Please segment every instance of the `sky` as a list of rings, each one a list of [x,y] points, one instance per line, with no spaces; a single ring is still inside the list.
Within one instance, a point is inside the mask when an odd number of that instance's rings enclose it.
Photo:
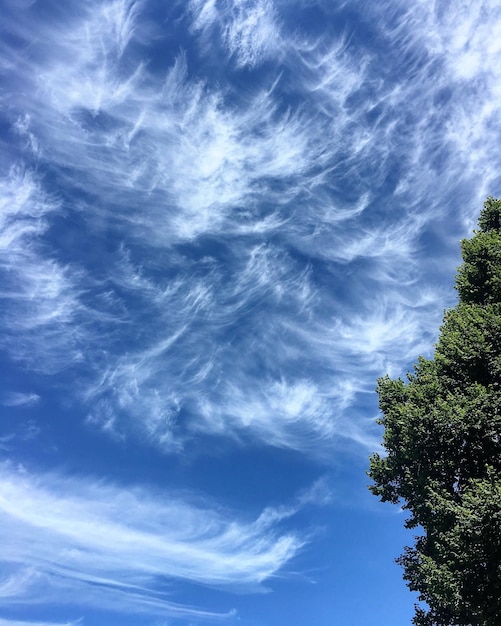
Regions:
[[[397,626],[410,623],[416,598],[408,591],[394,560],[413,539],[399,506],[383,505],[368,492],[368,458],[381,444],[375,383],[379,375],[404,376],[419,355],[432,356],[444,309],[455,305],[454,274],[460,262],[459,239],[470,236],[486,195],[501,196],[501,7],[498,0],[417,1],[309,0],[0,0],[0,533],[0,625],[21,626]]]

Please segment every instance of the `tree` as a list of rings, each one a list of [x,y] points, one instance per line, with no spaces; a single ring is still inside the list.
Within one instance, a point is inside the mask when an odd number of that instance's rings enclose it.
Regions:
[[[428,607],[417,606],[413,623],[417,626],[493,626],[501,623],[501,201],[489,196],[479,217],[479,228],[471,239],[461,241],[463,262],[455,281],[460,301],[455,308],[446,312],[433,359],[419,358],[406,382],[386,377],[379,379],[377,389],[382,416],[378,422],[384,426],[383,444],[387,455],[374,454],[370,460],[371,491],[383,501],[400,504],[411,514],[405,523],[407,528],[419,528],[423,531],[397,561],[404,568],[404,577],[410,589],[419,593],[419,599]]]

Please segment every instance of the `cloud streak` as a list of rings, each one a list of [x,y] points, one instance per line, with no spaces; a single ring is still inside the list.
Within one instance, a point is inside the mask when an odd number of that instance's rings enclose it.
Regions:
[[[3,271],[14,278],[1,293],[8,304],[2,322],[8,330],[4,345],[14,359],[37,371],[78,370],[78,398],[89,423],[120,438],[139,438],[174,454],[206,434],[294,449],[309,454],[330,450],[339,436],[374,441],[363,410],[377,375],[403,371],[419,352],[429,352],[443,308],[455,302],[450,284],[457,258],[452,250],[483,196],[499,178],[497,139],[501,125],[497,108],[500,53],[496,35],[497,5],[486,0],[478,9],[462,2],[457,18],[424,0],[412,9],[401,3],[370,7],[355,2],[352,8],[370,39],[341,27],[333,30],[291,27],[290,15],[307,16],[312,3],[285,3],[268,0],[194,0],[180,9],[175,21],[188,38],[182,50],[150,25],[147,2],[93,1],[84,7],[73,5],[33,29],[23,13],[10,4],[4,27],[17,38],[3,38],[1,70],[13,87],[3,98],[13,135],[12,162],[5,165],[2,191],[6,217],[2,223]],[[349,23],[344,7],[319,2],[315,8],[334,24]],[[59,195],[49,193],[55,176]]]
[[[13,392],[5,394],[1,402],[4,406],[13,407],[17,407],[34,406],[39,402],[40,398],[39,394],[32,393],[28,393]]]
[[[29,170],[21,166],[13,167],[0,181],[0,271],[3,277],[3,286],[0,293],[3,302],[2,325],[7,332],[3,334],[2,343],[15,360],[27,363],[33,368],[51,373],[81,358],[78,345],[81,338],[77,317],[80,307],[78,289],[75,285],[75,277],[69,269],[48,255],[41,240],[48,228],[48,217],[58,210],[58,203],[44,192],[40,184]]]
[[[1,526],[9,541],[3,554],[4,567],[11,568],[11,574],[4,578],[0,588],[4,606],[13,606],[68,601],[74,603],[116,608],[125,604],[133,611],[148,611],[185,616],[203,616],[204,611],[171,603],[168,586],[176,579],[220,587],[256,588],[269,578],[277,575],[297,553],[304,543],[297,535],[280,529],[280,521],[296,512],[296,508],[273,511],[269,509],[253,521],[237,520],[224,511],[171,494],[154,493],[145,489],[126,489],[101,482],[50,475],[36,477],[2,465],[0,482]],[[207,617],[217,617],[206,612]]]
[[[6,620],[0,618],[0,626],[77,626],[82,623],[81,621],[61,622],[50,622],[30,621]]]
[[[189,5],[193,20],[192,27],[193,31],[201,35],[204,50],[209,49],[215,33],[219,34],[225,49],[236,62],[237,67],[252,66],[281,54],[283,45],[280,34],[280,30],[273,2],[269,0],[231,0],[224,2],[217,2],[213,0],[191,0]]]

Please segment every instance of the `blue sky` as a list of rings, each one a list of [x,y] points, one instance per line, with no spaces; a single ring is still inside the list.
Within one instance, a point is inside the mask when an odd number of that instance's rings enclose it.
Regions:
[[[207,624],[250,626],[389,626],[410,623],[414,600],[393,560],[413,538],[403,530],[399,508],[379,504],[366,490],[368,458],[381,439],[374,386],[379,375],[403,376],[420,354],[431,356],[444,309],[456,303],[453,284],[461,237],[470,235],[485,196],[501,194],[501,8],[496,0],[444,2],[296,0],[67,0],[0,0],[0,325],[0,458],[0,527],[4,539],[0,563],[0,625],[23,626],[201,626]]]

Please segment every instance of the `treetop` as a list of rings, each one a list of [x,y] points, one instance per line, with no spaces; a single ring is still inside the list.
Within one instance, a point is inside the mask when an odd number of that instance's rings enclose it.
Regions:
[[[491,196],[489,196],[485,202],[484,207],[479,216],[478,224],[482,232],[498,231],[501,231],[501,199],[497,199]]]

